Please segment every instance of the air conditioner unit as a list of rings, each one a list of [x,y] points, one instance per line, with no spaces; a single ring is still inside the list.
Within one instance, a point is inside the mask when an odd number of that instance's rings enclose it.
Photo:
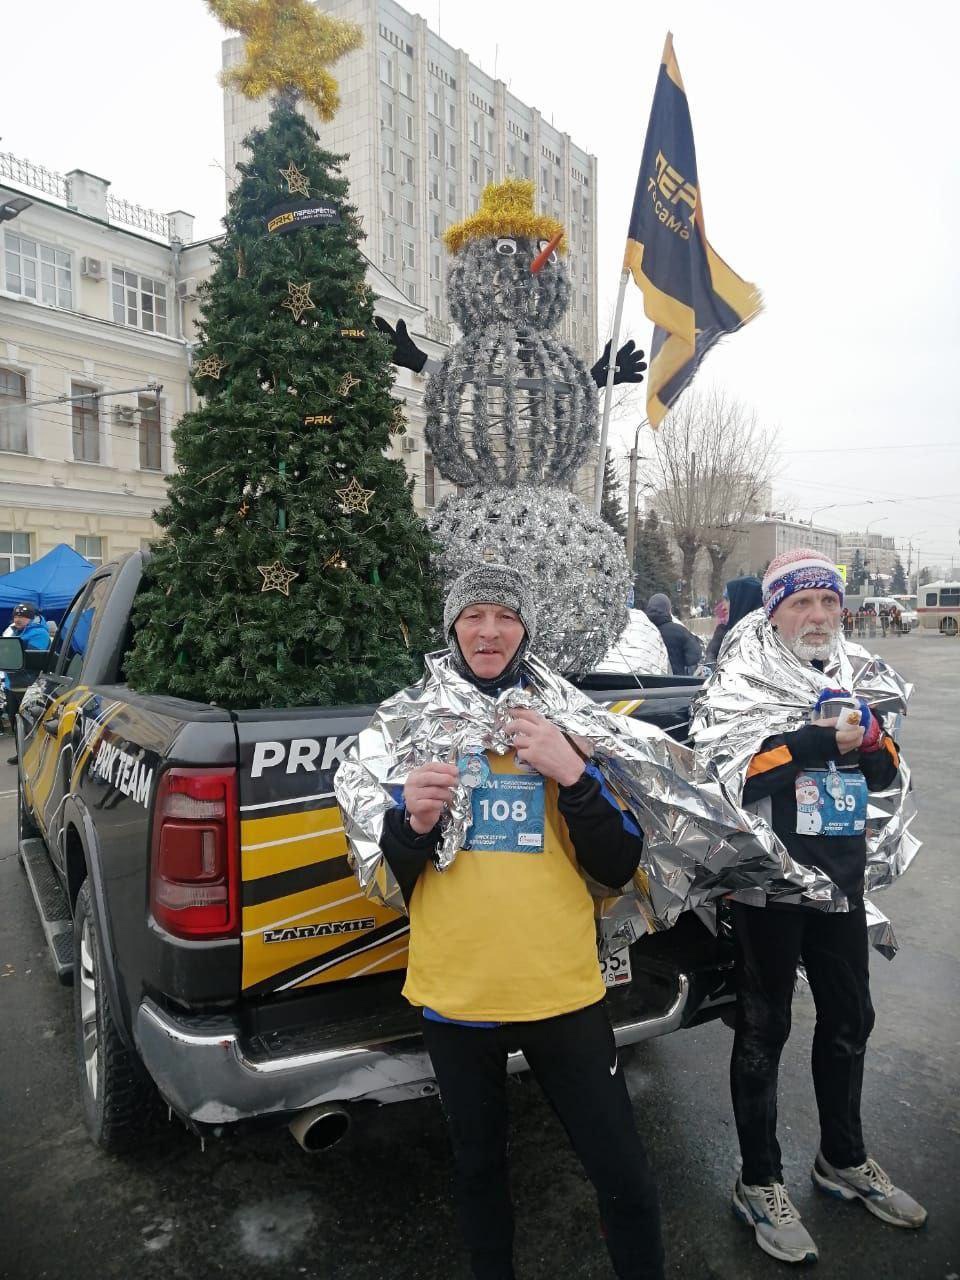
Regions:
[[[103,261],[93,257],[85,256],[81,258],[81,275],[92,280],[99,281],[103,279],[105,274]]]
[[[197,282],[196,278],[188,278],[178,282],[176,286],[177,297],[182,301],[197,297]]]
[[[113,406],[113,416],[116,423],[128,425],[134,423],[138,411],[135,406],[118,404]]]
[[[418,451],[419,447],[419,441],[415,438],[411,436],[404,436],[401,441],[401,448],[404,453],[413,453]]]

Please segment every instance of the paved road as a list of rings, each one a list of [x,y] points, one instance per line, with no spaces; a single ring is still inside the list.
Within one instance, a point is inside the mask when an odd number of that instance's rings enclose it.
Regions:
[[[259,1280],[466,1280],[450,1199],[450,1173],[441,1118],[435,1101],[387,1107],[355,1127],[340,1146],[319,1159],[302,1154],[284,1130],[200,1144],[173,1124],[137,1155],[120,1160],[101,1155],[84,1136],[73,1076],[70,991],[56,984],[14,851],[13,769],[0,766],[0,1087],[3,1123],[0,1145],[0,1276],[13,1280],[119,1280],[230,1275]],[[878,1024],[868,1057],[864,1112],[871,1148],[893,1175],[929,1206],[930,1222],[922,1233],[899,1232],[874,1220],[863,1209],[822,1199],[811,1186],[807,1172],[818,1138],[808,1062],[813,1017],[809,997],[799,997],[782,1073],[781,1132],[789,1186],[822,1251],[818,1273],[833,1280],[960,1280],[960,1116],[958,1090],[960,958],[956,780],[960,740],[960,642],[915,636],[877,642],[919,686],[904,743],[915,768],[926,846],[909,875],[879,899],[898,930],[902,951],[891,964],[877,957],[873,975]],[[627,1069],[632,1096],[661,1181],[671,1280],[765,1280],[788,1272],[760,1252],[729,1211],[729,1193],[737,1162],[725,1080],[731,1033],[716,1024],[639,1047]],[[518,1274],[526,1280],[610,1278],[589,1187],[535,1086],[519,1082],[512,1088],[514,1193],[518,1208]]]

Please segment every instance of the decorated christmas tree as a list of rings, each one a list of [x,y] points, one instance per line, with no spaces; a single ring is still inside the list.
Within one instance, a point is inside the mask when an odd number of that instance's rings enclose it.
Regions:
[[[302,1],[276,0],[244,9],[278,18],[256,44],[248,30],[248,61],[264,56],[267,71],[250,70],[255,91],[277,90],[268,126],[247,138],[251,158],[239,166],[215,269],[204,289],[193,380],[202,405],[181,419],[173,434],[178,467],[157,520],[165,533],[155,546],[135,615],[136,641],[126,672],[133,686],[239,707],[373,701],[418,677],[423,653],[434,641],[440,601],[430,568],[431,540],[413,508],[410,484],[401,461],[384,456],[392,433],[404,430],[400,407],[392,398],[389,347],[376,331],[359,243],[363,235],[336,157],[320,149],[315,132],[296,110],[297,96],[308,97],[322,114],[332,113],[333,83],[322,65],[283,71],[282,42],[301,18],[334,22]],[[336,56],[357,42],[342,22],[326,32]],[[272,62],[261,44],[273,36]]]

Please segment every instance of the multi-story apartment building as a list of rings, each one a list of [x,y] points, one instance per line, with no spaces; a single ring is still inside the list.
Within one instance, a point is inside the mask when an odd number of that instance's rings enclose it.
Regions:
[[[727,577],[762,573],[771,560],[787,551],[810,547],[826,556],[834,563],[841,563],[839,556],[840,534],[835,530],[791,519],[780,513],[767,512],[761,517],[744,523],[741,533],[726,565]]]
[[[343,167],[367,234],[365,252],[410,301],[427,309],[427,331],[442,341],[450,340],[449,316],[444,287],[447,255],[441,238],[446,227],[476,210],[484,186],[513,175],[534,181],[539,207],[562,221],[568,234],[573,292],[562,335],[592,366],[597,354],[596,275],[596,160],[506,88],[429,29],[425,20],[390,0],[320,0],[324,9],[363,28],[364,45],[338,62],[336,69],[342,104],[333,122],[323,123],[306,110],[325,148],[347,156]],[[225,151],[228,182],[232,182],[246,134],[267,121],[268,103],[225,94]],[[231,66],[243,55],[241,38],[224,41],[224,65]]]
[[[846,565],[848,574],[853,565],[856,554],[859,550],[861,563],[873,579],[876,574],[892,575],[899,555],[894,538],[871,532],[852,531],[844,533],[840,536],[839,563]]]
[[[152,514],[165,500],[165,476],[174,466],[171,428],[196,403],[188,375],[197,315],[196,284],[212,271],[211,242],[193,240],[192,216],[181,211],[165,215],[110,197],[108,181],[77,169],[64,176],[0,152],[0,575],[21,567],[65,541],[96,563],[139,547],[158,533]],[[449,488],[434,473],[431,457],[423,449],[422,377],[399,369],[394,392],[405,401],[408,431],[390,446],[414,477],[414,502],[420,510],[433,506]],[[377,296],[377,311],[393,324],[402,317],[429,355],[442,356],[443,347],[423,332],[427,314],[370,263],[366,281]]]

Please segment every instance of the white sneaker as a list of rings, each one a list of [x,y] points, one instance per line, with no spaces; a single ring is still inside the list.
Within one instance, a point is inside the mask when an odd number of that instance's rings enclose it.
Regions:
[[[748,1185],[743,1183],[742,1176],[737,1181],[733,1194],[733,1212],[746,1224],[753,1227],[759,1247],[776,1259],[793,1263],[815,1262],[818,1257],[817,1247],[803,1225],[799,1214],[789,1197],[783,1184],[779,1182],[765,1185]]]
[[[838,1169],[829,1164],[819,1150],[811,1173],[814,1184],[826,1193],[844,1200],[859,1199],[871,1213],[890,1225],[913,1229],[921,1228],[927,1219],[927,1211],[904,1191],[896,1187],[875,1160],[869,1158],[859,1166]]]

